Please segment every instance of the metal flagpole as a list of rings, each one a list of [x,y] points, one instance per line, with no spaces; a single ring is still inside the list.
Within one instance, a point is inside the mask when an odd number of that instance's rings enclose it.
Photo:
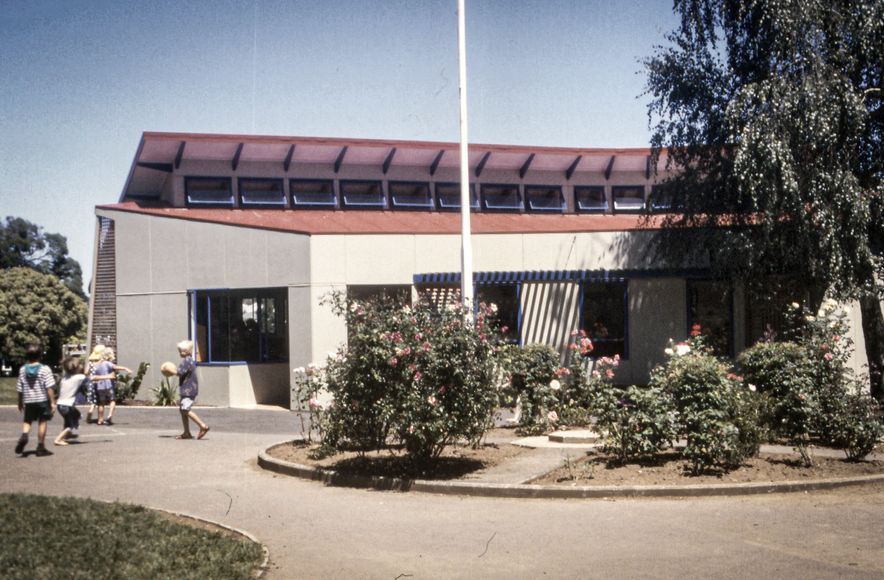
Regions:
[[[462,260],[461,293],[464,304],[471,313],[473,302],[473,278],[470,215],[471,206],[469,180],[468,134],[467,125],[467,95],[465,21],[465,0],[458,0],[458,37],[459,73],[460,129],[460,174],[461,196],[461,254]]]

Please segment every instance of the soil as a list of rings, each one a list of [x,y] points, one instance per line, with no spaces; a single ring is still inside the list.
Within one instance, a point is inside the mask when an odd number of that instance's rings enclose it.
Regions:
[[[536,485],[589,486],[690,485],[700,484],[799,481],[849,477],[884,473],[884,461],[849,462],[838,458],[814,457],[814,467],[803,467],[795,455],[762,454],[748,460],[741,466],[728,472],[693,476],[687,472],[685,463],[675,451],[664,452],[650,460],[621,464],[612,457],[595,450],[570,452],[571,459],[552,471],[529,482]],[[468,446],[448,446],[432,474],[409,465],[402,450],[392,449],[360,455],[352,451],[320,459],[314,458],[315,447],[297,441],[272,448],[267,453],[280,460],[355,475],[442,480],[481,479],[482,472],[526,454],[549,452],[512,445],[508,442],[519,437],[510,429],[493,429],[486,438],[486,443],[475,449]],[[878,446],[877,453],[884,453],[884,446]]]

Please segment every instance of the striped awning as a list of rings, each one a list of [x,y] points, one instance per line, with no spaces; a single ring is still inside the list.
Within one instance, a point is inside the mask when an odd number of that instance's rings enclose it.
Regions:
[[[525,282],[583,282],[587,281],[608,282],[621,282],[629,279],[646,278],[677,277],[701,277],[708,276],[708,270],[679,270],[647,269],[645,270],[609,270],[503,271],[474,272],[473,278],[475,284],[513,284]],[[461,280],[461,272],[414,274],[413,280],[415,285],[459,284]]]

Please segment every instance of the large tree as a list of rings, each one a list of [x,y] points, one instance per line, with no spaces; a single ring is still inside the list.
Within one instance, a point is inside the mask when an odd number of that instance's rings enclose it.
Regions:
[[[0,270],[0,355],[9,360],[23,361],[28,344],[41,344],[47,352],[46,362],[57,362],[60,358],[63,344],[72,337],[83,336],[87,320],[87,310],[85,301],[60,282],[55,276],[38,272],[30,268],[19,267]]]
[[[677,210],[663,219],[665,227],[657,238],[659,252],[670,260],[705,260],[716,273],[755,287],[786,276],[806,291],[812,308],[825,296],[859,300],[873,396],[884,397],[884,318],[881,311],[884,241],[884,192],[882,188],[884,113],[881,82],[884,59],[884,1],[872,0],[674,0],[674,9],[681,19],[680,26],[667,36],[668,46],[658,47],[647,61],[650,123],[654,132],[652,144],[657,154],[664,150],[672,176],[651,195],[667,198]]]
[[[58,278],[70,289],[81,297],[85,297],[82,286],[82,272],[80,264],[68,255],[67,239],[61,234],[44,232],[41,227],[22,218],[7,216],[4,223],[0,223],[0,269],[19,267],[29,267],[43,273],[50,274]]]

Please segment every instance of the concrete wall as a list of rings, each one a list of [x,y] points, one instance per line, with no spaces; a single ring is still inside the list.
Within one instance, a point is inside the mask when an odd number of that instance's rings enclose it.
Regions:
[[[160,382],[159,365],[166,360],[178,361],[175,344],[189,335],[187,290],[199,289],[280,287],[297,288],[306,286],[310,281],[309,240],[307,236],[102,210],[99,214],[115,220],[117,240],[118,357],[121,364],[135,369],[140,361],[150,361],[151,367],[145,379],[145,390]],[[237,369],[200,366],[200,404],[244,405],[287,402],[289,395],[288,365],[259,364]],[[290,291],[290,315],[309,316],[309,312],[299,305],[301,296],[296,293],[294,310]],[[294,329],[310,328],[308,319],[289,319],[290,339]],[[304,348],[299,340],[290,342],[297,348]]]

